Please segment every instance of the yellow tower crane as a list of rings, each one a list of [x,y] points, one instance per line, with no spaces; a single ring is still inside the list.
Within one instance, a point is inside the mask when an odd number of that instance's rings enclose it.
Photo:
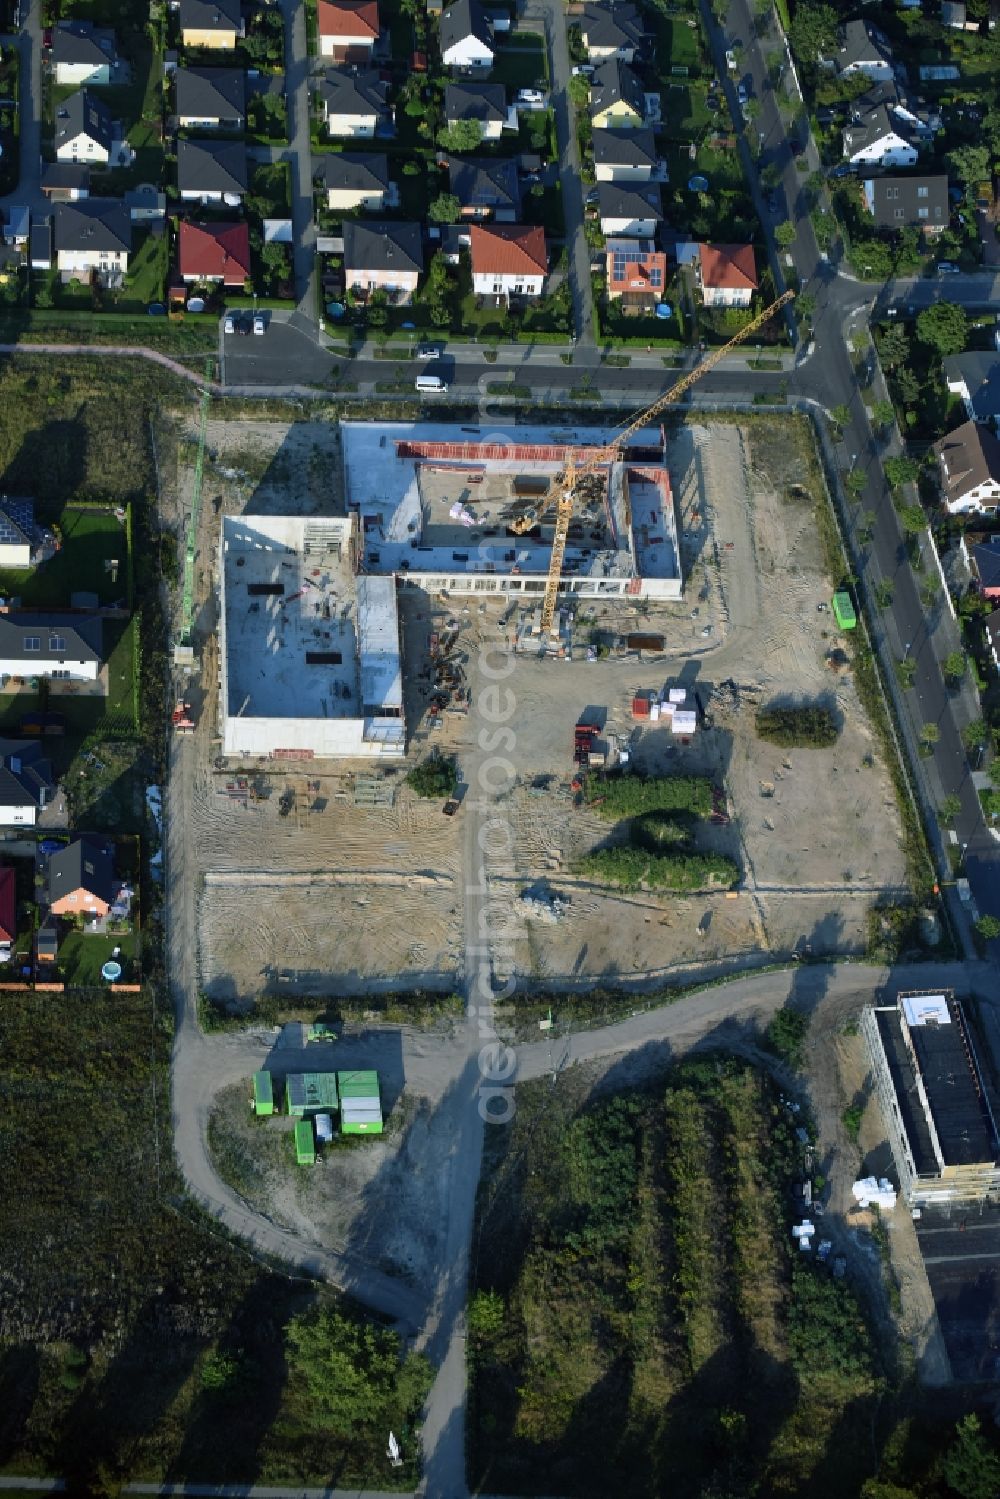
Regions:
[[[541,632],[546,633],[551,630],[560,583],[569,526],[573,512],[576,487],[581,479],[601,468],[616,461],[629,438],[674,402],[705,374],[715,367],[728,352],[747,339],[792,299],[795,294],[790,289],[745,326],[728,342],[716,350],[674,384],[669,391],[629,421],[609,444],[593,453],[580,464],[575,463],[572,452],[568,452],[564,470],[557,480],[558,490],[555,496],[548,495],[542,501],[511,521],[511,529],[517,534],[524,534],[533,528],[554,502],[556,508],[554,537],[541,613]]]

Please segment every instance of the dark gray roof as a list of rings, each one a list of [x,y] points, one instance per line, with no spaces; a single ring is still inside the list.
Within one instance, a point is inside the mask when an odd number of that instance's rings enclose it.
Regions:
[[[0,496],[0,544],[34,546],[38,535],[38,529],[35,522],[33,500],[29,498]]]
[[[243,141],[212,141],[200,140],[179,140],[177,147],[177,165],[178,187],[181,192],[192,191],[243,193],[247,187],[247,164],[245,147]]]
[[[972,547],[972,556],[979,581],[982,587],[992,589],[1000,588],[1000,546],[995,546],[989,543],[980,543]]]
[[[658,185],[600,182],[598,186],[598,203],[600,218],[645,218],[652,217],[659,219],[662,215],[660,190]]]
[[[179,68],[174,75],[176,92],[176,112],[179,116],[203,119],[231,119],[245,114],[245,78],[242,70],[235,68]]]
[[[637,75],[628,65],[614,57],[598,67],[591,81],[591,111],[596,112],[605,109],[621,100],[628,104],[643,118],[645,113],[645,92]]]
[[[108,64],[115,65],[118,60],[114,31],[109,28],[96,27],[92,21],[82,19],[66,19],[58,22],[53,29],[51,53],[51,60],[54,66],[60,64],[92,64],[95,68]]]
[[[493,29],[483,9],[478,0],[455,0],[441,15],[439,26],[440,49],[443,53],[470,36],[474,37],[491,50],[494,45]]]
[[[632,131],[600,129],[593,132],[593,148],[595,165],[635,166],[656,165],[658,154],[653,131],[646,128]]]
[[[73,841],[57,852],[50,854],[48,868],[48,895],[51,904],[80,889],[108,904],[112,903],[121,889],[122,881],[115,874],[110,846],[101,840],[85,836]]]
[[[1000,354],[993,352],[976,352],[972,351],[946,357],[942,362],[946,381],[950,384],[965,383],[975,416],[978,420],[987,420],[1000,414]]]
[[[327,189],[364,191],[387,190],[389,183],[388,159],[384,154],[359,152],[325,153],[316,159],[314,165],[314,175]]]
[[[520,210],[520,192],[515,161],[510,158],[449,158],[449,175],[451,192],[458,197],[462,208],[494,208]]]
[[[53,162],[44,164],[41,180],[42,190],[54,190],[85,189],[89,188],[90,168],[87,163],[61,162]]]
[[[43,797],[54,789],[51,763],[44,754],[40,742],[33,740],[14,740],[0,739],[0,806],[8,807],[30,803],[37,807],[42,804]]]
[[[881,34],[862,19],[854,19],[846,23],[841,29],[839,50],[836,55],[837,66],[841,70],[861,62],[874,61],[892,63],[891,54]]]
[[[579,25],[587,47],[620,49],[639,46],[644,39],[645,29],[641,14],[635,5],[627,3],[610,6],[593,4],[585,5]]]
[[[870,192],[872,201],[871,209],[876,225],[890,229],[899,229],[909,226],[946,228],[949,221],[948,181],[946,175],[930,176],[891,175],[865,179],[865,194]]]
[[[446,84],[445,93],[445,117],[447,121],[464,120],[474,120],[485,123],[505,120],[507,115],[506,90],[502,84],[467,82],[459,81]]]
[[[56,251],[91,250],[130,251],[132,242],[131,223],[127,207],[118,199],[87,198],[73,203],[58,204],[55,208],[54,243]]]
[[[858,123],[845,129],[843,133],[845,154],[851,156],[893,134],[900,136],[904,141],[909,139],[907,129],[898,121],[891,118],[885,106],[879,106],[860,118]]]
[[[894,81],[885,80],[873,83],[860,95],[849,103],[849,112],[852,119],[859,122],[868,114],[880,106],[885,106],[890,110],[900,102],[898,89]]]
[[[180,24],[182,29],[193,29],[207,31],[226,31],[234,29],[239,30],[241,15],[240,0],[180,0],[179,9]]]
[[[112,119],[110,111],[104,102],[88,90],[79,90],[63,101],[57,108],[55,114],[55,147],[57,151],[81,135],[85,135],[109,151],[112,143]]]
[[[420,272],[423,268],[422,238],[421,225],[410,222],[377,222],[362,220],[346,220],[343,226],[344,250],[344,265],[346,270],[366,270]]]
[[[381,113],[387,108],[389,85],[375,70],[369,70],[356,74],[340,69],[329,69],[321,83],[319,91],[327,114],[350,116],[368,116]]]
[[[100,616],[39,613],[11,613],[0,615],[0,659],[23,661],[27,664],[57,657],[64,660],[101,663],[102,621]],[[39,641],[37,649],[24,647],[26,641]]]

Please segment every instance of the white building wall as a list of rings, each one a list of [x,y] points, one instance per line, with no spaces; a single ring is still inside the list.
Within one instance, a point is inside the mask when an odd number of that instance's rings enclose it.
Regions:
[[[21,658],[14,660],[0,660],[0,677],[21,677],[50,676],[60,672],[72,679],[93,681],[97,679],[99,667],[97,662],[89,661],[83,662],[57,658],[48,658],[39,653],[38,658]]]
[[[852,163],[861,165],[902,166],[913,166],[919,157],[916,148],[899,136],[890,135],[871,145],[850,155],[849,159]]]
[[[62,272],[88,274],[94,270],[127,270],[128,255],[125,251],[113,252],[73,250],[59,250],[56,259],[57,269]]]
[[[601,218],[601,231],[607,237],[615,237],[620,236],[644,238],[651,238],[655,235],[657,222],[655,219],[615,218]]]
[[[1000,483],[992,479],[969,489],[962,495],[952,500],[945,500],[945,508],[952,514],[993,509],[1000,503]]]
[[[366,729],[372,730],[374,722],[361,719],[325,719],[257,718],[244,716],[225,718],[223,753],[229,756],[270,756],[280,751],[302,750],[305,758],[398,758],[406,752],[404,743],[387,743],[364,738]]]
[[[37,815],[37,809],[33,803],[22,805],[0,805],[0,826],[7,826],[32,827],[36,825]]]
[[[753,293],[751,288],[720,288],[704,287],[703,292],[703,298],[705,306],[734,307],[750,307]]]
[[[493,64],[493,51],[474,37],[466,37],[442,53],[442,62],[449,67],[463,67],[490,68]]]
[[[56,152],[56,159],[60,162],[93,162],[105,164],[109,161],[109,150],[86,134],[82,133],[70,141],[64,143]]]
[[[360,116],[327,113],[328,132],[331,136],[351,138],[370,138],[374,137],[376,125],[376,115]]]
[[[26,543],[12,543],[4,544],[0,543],[0,568],[23,569],[31,566],[31,547]]]
[[[596,166],[595,171],[596,182],[649,182],[652,177],[652,166],[648,164],[636,166],[632,165],[610,164],[603,163]]]
[[[54,80],[57,85],[62,86],[93,84],[100,86],[110,84],[110,64],[96,65],[89,63],[59,63],[54,69]]]
[[[513,295],[537,296],[541,295],[544,278],[540,275],[534,276],[520,276],[512,274],[500,274],[479,272],[473,274],[473,289],[475,295]]]

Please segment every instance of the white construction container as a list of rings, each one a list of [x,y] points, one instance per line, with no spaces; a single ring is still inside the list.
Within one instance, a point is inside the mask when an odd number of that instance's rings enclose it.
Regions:
[[[681,704],[685,702],[686,698],[686,689],[679,687],[674,687],[669,689],[668,696],[669,701],[676,704]]]
[[[661,706],[659,702],[655,699],[650,702],[650,717],[651,721],[658,721],[660,716]]]
[[[697,714],[693,711],[679,708],[675,708],[672,715],[672,730],[674,734],[689,735],[695,733],[697,725]]]

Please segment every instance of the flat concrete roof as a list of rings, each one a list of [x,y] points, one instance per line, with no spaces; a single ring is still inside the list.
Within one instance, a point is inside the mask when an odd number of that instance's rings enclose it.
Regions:
[[[997,1149],[972,1053],[972,1045],[958,1001],[949,997],[950,1024],[924,1023],[908,1028],[926,1093],[935,1129],[946,1165],[968,1165],[996,1161]]]

